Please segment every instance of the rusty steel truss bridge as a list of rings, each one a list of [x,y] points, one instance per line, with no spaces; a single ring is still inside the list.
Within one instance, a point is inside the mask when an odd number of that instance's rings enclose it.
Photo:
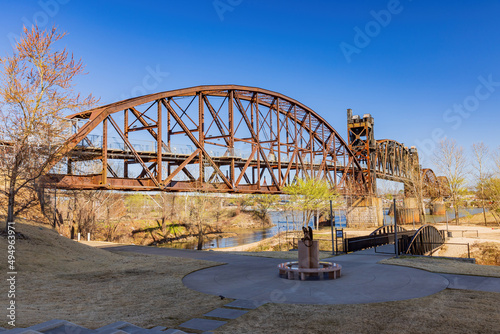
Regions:
[[[327,180],[344,195],[368,195],[376,193],[376,178],[405,183],[405,191],[414,191],[418,188],[432,195],[442,195],[437,185],[444,182],[429,169],[420,169],[416,148],[408,148],[394,140],[375,140],[372,115],[354,116],[348,109],[348,141],[344,140],[335,129],[316,112],[299,102],[284,95],[260,88],[233,85],[196,86],[194,87],[152,94],[121,101],[69,116],[68,121],[71,125],[71,135],[60,147],[46,168],[44,179],[52,187],[67,189],[102,189],[132,191],[197,191],[243,193],[282,193],[283,188],[298,178],[321,178]]]

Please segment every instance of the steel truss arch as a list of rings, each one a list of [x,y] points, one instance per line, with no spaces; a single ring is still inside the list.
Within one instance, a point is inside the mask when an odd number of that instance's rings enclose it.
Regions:
[[[421,170],[422,177],[422,181],[423,185],[422,190],[424,196],[432,198],[447,197],[450,195],[449,183],[447,177],[443,176],[436,176],[432,169],[426,168]]]
[[[58,188],[138,190],[189,191],[199,190],[215,192],[280,193],[284,187],[298,177],[309,178],[323,178],[345,193],[354,195],[367,193],[366,183],[359,164],[346,143],[333,127],[314,111],[301,103],[282,94],[259,88],[233,85],[200,86],[157,93],[125,100],[69,116],[75,123],[85,121],[82,126],[75,126],[75,132],[61,147],[46,169],[47,179]],[[84,162],[100,163],[100,168],[83,171],[75,166]],[[133,138],[148,138],[152,141],[152,145],[138,145]],[[98,130],[102,132],[101,138],[93,133]]]

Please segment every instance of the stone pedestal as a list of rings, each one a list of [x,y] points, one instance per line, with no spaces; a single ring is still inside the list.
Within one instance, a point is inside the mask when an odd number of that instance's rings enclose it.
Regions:
[[[307,241],[308,246],[311,244],[311,247],[307,247],[305,243],[301,239],[298,242],[298,262],[299,268],[319,268],[319,244],[318,240],[313,240],[312,243],[309,241]]]

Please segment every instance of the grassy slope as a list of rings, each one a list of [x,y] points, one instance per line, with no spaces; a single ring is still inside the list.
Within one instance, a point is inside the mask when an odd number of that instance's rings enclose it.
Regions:
[[[120,320],[128,321],[141,326],[158,325],[172,327],[193,317],[200,315],[228,302],[218,298],[190,290],[183,286],[181,279],[190,272],[217,264],[213,262],[158,256],[113,253],[83,245],[60,236],[55,232],[44,227],[19,223],[15,225],[19,231],[28,236],[30,240],[18,240],[16,244],[18,272],[17,293],[17,326],[24,327],[55,318],[65,319],[87,327],[94,328]],[[6,284],[1,284],[1,305],[7,305]],[[0,249],[6,250],[6,239],[0,237]],[[5,260],[0,262],[0,272],[6,272]],[[0,326],[8,327],[4,319],[0,319]]]
[[[355,333],[359,334],[386,333],[448,333],[500,333],[500,312],[500,294],[470,291],[450,290],[445,290],[437,294],[423,298],[401,301],[372,304],[338,305],[309,305],[267,304],[221,327],[217,333],[291,333]]]

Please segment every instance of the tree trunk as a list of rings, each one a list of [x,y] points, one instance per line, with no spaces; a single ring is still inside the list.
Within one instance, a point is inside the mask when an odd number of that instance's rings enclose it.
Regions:
[[[425,208],[422,198],[421,194],[418,198],[419,213],[419,217],[420,223],[421,225],[425,225],[426,221]]]
[[[495,221],[499,226],[500,224],[500,222],[496,214],[495,213],[495,209],[493,208],[492,207],[490,211],[492,215],[495,220]]]
[[[5,231],[8,232],[8,222],[14,222],[15,214],[14,216],[15,199],[16,195],[15,188],[15,179],[11,179],[9,186],[8,204],[7,213],[7,218],[5,227]]]
[[[176,195],[172,195],[171,198],[171,204],[170,217],[170,221],[173,222],[174,220],[175,204]]]
[[[485,226],[487,226],[487,222],[485,210],[484,199],[481,200],[483,214]]]
[[[162,229],[163,238],[166,239],[166,217],[162,217],[161,229]]]
[[[456,225],[460,225],[459,224],[458,209],[456,205],[454,207],[455,219]]]
[[[197,250],[202,250],[203,244],[203,232],[201,224],[199,226],[198,237],[198,241]]]
[[[8,224],[9,222],[13,222],[15,217],[14,217],[15,195],[16,197],[15,189],[17,178],[18,173],[18,169],[17,167],[18,165],[17,154],[16,157],[15,163],[11,171],[10,175],[7,175],[10,177],[9,184],[8,202],[7,213],[7,217],[5,227],[5,232],[8,233]]]
[[[7,231],[8,222],[13,222],[14,220],[14,210],[15,196],[13,191],[10,191],[9,193],[8,202],[7,219],[5,229],[6,233]]]

